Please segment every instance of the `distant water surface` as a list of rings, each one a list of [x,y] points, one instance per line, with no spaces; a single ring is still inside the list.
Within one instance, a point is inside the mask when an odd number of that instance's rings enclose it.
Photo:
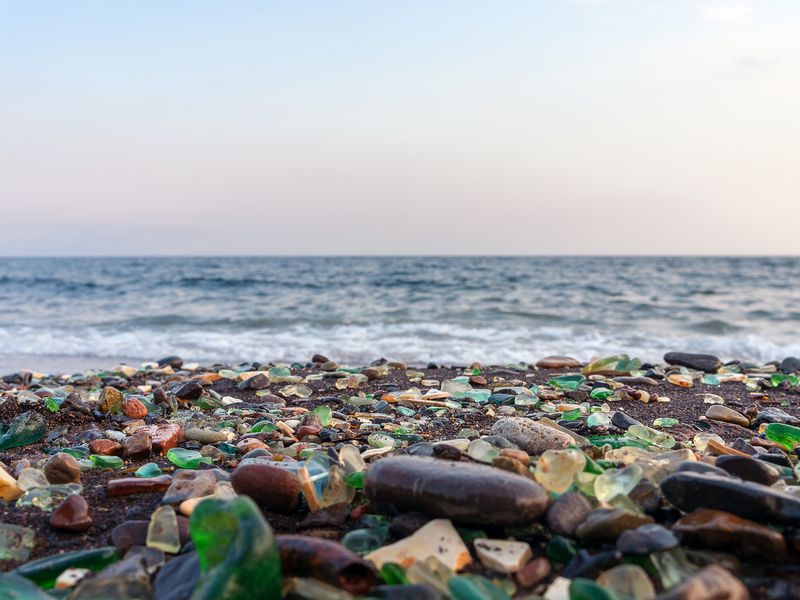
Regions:
[[[529,361],[551,353],[568,353],[583,359],[625,351],[646,360],[659,359],[666,350],[681,349],[714,353],[726,358],[769,360],[800,354],[800,259],[793,257],[652,258],[606,257],[450,257],[278,258],[229,257],[218,258],[0,258],[0,366],[7,371],[24,367],[62,369],[178,354],[193,360],[306,360],[317,351],[343,362],[364,363],[383,356],[418,364],[431,360],[444,363]]]

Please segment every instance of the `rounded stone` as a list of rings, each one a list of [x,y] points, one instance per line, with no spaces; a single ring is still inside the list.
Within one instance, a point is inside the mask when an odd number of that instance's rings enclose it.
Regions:
[[[44,473],[47,479],[50,484],[59,484],[76,483],[80,482],[80,465],[74,457],[66,453],[59,453],[50,457],[46,463],[44,469]]]
[[[299,480],[293,472],[285,468],[263,464],[251,463],[237,467],[231,477],[231,484],[237,493],[249,496],[262,508],[279,512],[290,512],[298,508],[301,488]]]
[[[719,456],[716,461],[716,466],[725,471],[746,481],[750,481],[766,485],[771,485],[777,481],[780,477],[780,471],[766,462],[752,458],[735,455]]]
[[[677,537],[668,529],[658,524],[646,524],[635,529],[623,531],[617,540],[616,547],[622,554],[627,556],[636,555],[646,555],[651,553],[665,551],[677,547],[679,543]]]
[[[497,421],[492,428],[492,434],[504,437],[532,455],[539,455],[550,449],[565,449],[576,442],[570,435],[527,418],[519,417],[507,417]]]
[[[577,528],[592,510],[592,506],[590,502],[583,494],[576,492],[568,492],[557,499],[552,505],[547,512],[546,518],[547,524],[551,531],[556,534],[568,537],[573,537]]]
[[[147,415],[147,409],[141,401],[135,398],[127,398],[122,405],[122,411],[125,416],[132,419],[144,419]]]
[[[50,517],[50,524],[53,528],[61,530],[77,532],[84,532],[90,529],[93,523],[89,506],[85,499],[81,495],[74,494],[67,497],[57,508]]]
[[[553,355],[542,358],[535,363],[535,366],[540,369],[577,369],[581,367],[582,363],[573,357],[557,355]]]
[[[715,404],[710,406],[706,413],[706,417],[713,420],[736,424],[745,427],[749,427],[750,422],[749,419],[737,411],[720,404]]]

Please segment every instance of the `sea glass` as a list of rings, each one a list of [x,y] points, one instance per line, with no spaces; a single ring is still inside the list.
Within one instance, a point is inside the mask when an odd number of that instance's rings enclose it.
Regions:
[[[167,453],[167,459],[179,468],[188,469],[197,469],[201,463],[212,464],[213,462],[210,458],[202,456],[202,454],[198,451],[181,448],[172,448]]]
[[[609,469],[598,475],[594,482],[594,491],[597,499],[603,502],[608,502],[613,498],[620,495],[625,496],[632,491],[641,480],[643,476],[643,468],[637,464],[632,464],[622,469]]]
[[[0,435],[0,450],[6,450],[10,448],[22,446],[30,444],[44,438],[46,430],[46,420],[38,413],[33,411],[29,411],[21,414],[14,418],[5,430]]]
[[[105,469],[120,469],[124,467],[124,460],[116,456],[94,455],[89,455],[89,459],[95,467]]]
[[[218,598],[229,600],[249,600],[253,598],[262,598],[266,600],[280,600],[282,593],[282,580],[280,556],[272,529],[265,520],[256,504],[248,496],[238,496],[230,500],[206,499],[199,503],[192,513],[190,519],[190,533],[196,547],[200,562],[201,578],[191,600],[214,600]]]
[[[779,444],[784,448],[791,451],[796,447],[800,445],[800,427],[779,423],[769,423],[764,429],[764,433],[767,439]]]
[[[146,478],[156,477],[163,474],[161,468],[155,463],[147,463],[137,469],[134,473],[135,477]]]
[[[0,523],[0,560],[26,561],[34,547],[35,539],[35,534],[34,530],[27,527],[4,523]]]
[[[147,531],[146,546],[159,549],[166,553],[176,554],[181,548],[177,517],[174,508],[169,505],[163,505],[156,509],[151,516]]]
[[[52,588],[57,577],[65,570],[71,568],[82,568],[94,571],[99,571],[120,558],[117,549],[112,546],[55,554],[26,563],[16,569],[15,573],[28,579],[46,589]]]
[[[556,389],[577,390],[580,385],[586,381],[586,377],[579,374],[574,374],[572,375],[564,375],[552,378],[546,383]]]
[[[676,442],[674,438],[668,434],[643,425],[633,425],[628,428],[627,433],[628,436],[646,442],[664,449],[669,449],[673,447]]]
[[[547,450],[538,458],[534,474],[535,480],[549,491],[558,494],[566,492],[573,483],[575,475],[583,471],[586,464],[586,456],[578,449],[566,449],[564,450]]]

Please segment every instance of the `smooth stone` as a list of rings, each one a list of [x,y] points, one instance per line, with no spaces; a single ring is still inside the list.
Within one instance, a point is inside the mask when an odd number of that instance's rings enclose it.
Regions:
[[[620,564],[623,559],[622,554],[616,550],[591,553],[585,549],[581,549],[570,560],[562,572],[562,576],[572,579],[579,577],[584,578],[596,578],[602,572]]]
[[[100,409],[106,413],[116,413],[120,412],[124,401],[124,397],[122,392],[111,386],[104,387],[99,396]]]
[[[681,517],[673,526],[673,531],[678,534],[683,542],[692,546],[720,550],[747,557],[768,559],[780,557],[786,554],[787,550],[785,541],[782,535],[766,526],[723,511],[702,508]]]
[[[428,515],[420,512],[410,512],[401,514],[394,517],[391,521],[389,527],[389,531],[394,538],[401,539],[411,535],[432,520]]]
[[[545,557],[538,557],[529,562],[518,571],[515,576],[517,582],[523,587],[528,588],[532,588],[545,579],[550,575],[552,568],[550,563]]]
[[[432,555],[453,571],[458,571],[470,563],[472,559],[468,549],[450,521],[446,519],[436,519],[429,522],[412,535],[397,542],[380,548],[366,555],[365,559],[369,560],[379,569],[387,562],[399,564],[405,568],[418,561],[423,561]]]
[[[169,355],[171,356],[164,357],[158,360],[157,361],[158,366],[161,367],[169,366],[174,369],[179,369],[183,366],[184,360],[180,356],[174,355]]]
[[[656,552],[660,552],[674,548],[678,546],[679,542],[677,538],[670,530],[659,524],[647,524],[631,530],[623,531],[617,540],[616,545],[617,549],[625,556],[650,554]]]
[[[775,483],[780,477],[780,472],[776,468],[765,462],[757,459],[734,455],[718,456],[715,465],[719,468],[741,479],[769,486]]]
[[[542,358],[535,363],[535,366],[540,369],[579,369],[582,367],[582,363],[573,357],[557,355],[553,355]]]
[[[624,531],[637,528],[643,525],[650,524],[654,522],[652,517],[620,508],[610,509],[600,509],[592,510],[584,521],[577,527],[576,534],[579,539],[590,542],[614,542]]]
[[[713,420],[736,424],[745,427],[749,427],[749,419],[737,411],[720,404],[715,404],[710,406],[706,413],[706,417]]]
[[[753,424],[755,426],[761,425],[763,423],[778,423],[792,425],[800,425],[800,418],[795,417],[776,407],[768,407],[758,412]]]
[[[719,358],[713,355],[678,352],[669,352],[664,355],[664,361],[671,365],[683,366],[688,368],[711,373],[714,373],[723,365]]]
[[[176,397],[183,400],[196,400],[202,395],[203,389],[202,385],[197,381],[193,380],[189,380],[175,388],[173,392]]]
[[[714,465],[700,461],[684,461],[677,464],[676,472],[689,472],[714,475],[722,477],[730,477],[731,473]]]
[[[546,521],[548,526],[553,533],[569,537],[573,537],[577,528],[585,519],[592,510],[592,506],[589,500],[582,494],[578,492],[568,492],[557,499],[549,508],[546,515]]]
[[[89,447],[91,454],[95,454],[105,456],[120,455],[122,452],[122,444],[113,440],[105,439],[98,439],[90,442]]]
[[[195,551],[177,556],[170,560],[157,572],[154,582],[154,600],[189,600],[200,578],[200,572],[199,557]]]
[[[56,509],[51,516],[49,522],[53,528],[61,530],[77,532],[84,532],[90,529],[93,523],[89,505],[83,497],[77,494],[74,494],[67,497]]]
[[[147,416],[148,412],[144,404],[136,398],[127,398],[122,405],[122,413],[129,418],[138,420],[143,419]]]
[[[629,499],[646,513],[652,515],[656,513],[661,506],[663,497],[659,486],[648,480],[641,480],[628,495]]]
[[[727,570],[717,565],[713,565],[705,568],[682,583],[656,597],[660,600],[749,600],[750,596],[748,589],[742,582]]]
[[[634,425],[643,425],[643,424],[627,414],[621,411],[614,411],[611,416],[611,423],[615,426],[625,431],[630,427]]]
[[[146,478],[137,477],[117,479],[108,481],[106,485],[106,494],[111,497],[156,492],[162,492],[168,489],[173,480],[172,476],[164,474],[156,477]]]
[[[168,504],[178,504],[190,498],[206,496],[213,494],[217,483],[217,479],[212,471],[191,470],[179,470],[174,473],[172,482],[166,490],[161,503]]]
[[[522,417],[507,417],[497,421],[492,428],[492,434],[502,436],[522,449],[532,455],[539,455],[550,449],[564,449],[575,443],[573,437],[557,429],[540,424],[530,419]]]
[[[701,508],[712,508],[732,513],[740,517],[761,522],[800,526],[800,499],[761,484],[696,473],[683,472],[670,475],[661,483],[662,491],[669,502],[684,512],[688,512]]]
[[[151,454],[152,444],[152,435],[147,431],[139,431],[127,437],[123,443],[123,457],[135,460],[146,458]]]
[[[656,595],[654,586],[646,572],[641,566],[632,564],[623,564],[612,568],[600,574],[596,579],[597,583],[623,597],[632,600],[653,600]]]
[[[184,438],[187,440],[192,440],[200,442],[204,444],[212,444],[220,442],[225,442],[228,440],[228,436],[225,432],[198,428],[189,428],[184,431]]]
[[[473,546],[478,557],[482,564],[490,570],[502,573],[514,573],[520,570],[532,557],[532,551],[530,545],[526,542],[510,540],[486,539],[474,539]]]
[[[407,453],[412,456],[428,457],[432,457],[434,453],[435,447],[433,443],[427,442],[419,442],[412,445],[407,448]]]
[[[485,465],[463,462],[444,461],[432,458],[405,456],[393,456],[381,460],[370,466],[365,476],[365,491],[374,506],[382,506],[395,513],[420,511],[433,516],[451,518],[458,521],[473,523],[507,525],[530,523],[540,517],[547,507],[548,495],[544,488],[530,479]]]
[[[297,476],[291,471],[284,468],[263,464],[248,464],[238,466],[234,471],[231,477],[231,482],[236,492],[251,497],[260,507],[280,512],[289,512],[295,510],[299,505],[301,486]]]
[[[81,471],[79,462],[72,455],[65,453],[57,453],[49,458],[44,467],[44,474],[50,484],[56,484],[79,483]]]
[[[779,368],[780,371],[785,374],[791,374],[800,371],[800,358],[796,357],[785,357],[781,362]]]

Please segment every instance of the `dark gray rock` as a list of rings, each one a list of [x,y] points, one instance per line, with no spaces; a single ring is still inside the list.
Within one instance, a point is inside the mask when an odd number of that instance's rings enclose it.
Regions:
[[[575,531],[578,527],[592,510],[592,506],[588,499],[582,494],[577,492],[568,492],[557,499],[548,510],[546,517],[547,525],[553,533],[570,537],[574,537]]]
[[[693,369],[712,373],[717,371],[722,364],[719,358],[715,356],[706,354],[698,354],[679,352],[670,352],[664,355],[664,361],[671,365],[683,366]]]
[[[646,555],[656,552],[665,551],[677,547],[679,543],[678,539],[670,530],[659,524],[648,524],[631,530],[623,531],[617,540],[616,547],[624,556],[639,555]]]

